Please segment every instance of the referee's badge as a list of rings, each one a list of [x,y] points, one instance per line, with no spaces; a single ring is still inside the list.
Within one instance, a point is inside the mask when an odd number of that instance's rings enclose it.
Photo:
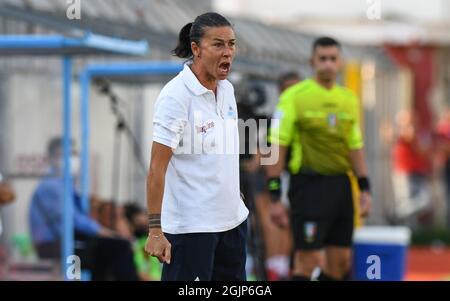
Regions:
[[[317,224],[314,222],[305,222],[304,227],[305,242],[311,243],[315,240],[317,231]]]
[[[331,127],[335,127],[337,123],[337,117],[335,113],[329,113],[328,116],[328,126]]]

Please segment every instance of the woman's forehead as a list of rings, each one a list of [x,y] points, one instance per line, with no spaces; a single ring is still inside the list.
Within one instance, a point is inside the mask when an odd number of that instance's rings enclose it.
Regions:
[[[224,26],[222,27],[207,27],[204,34],[204,38],[211,39],[227,40],[231,40],[235,39],[235,35],[233,29],[229,26]]]

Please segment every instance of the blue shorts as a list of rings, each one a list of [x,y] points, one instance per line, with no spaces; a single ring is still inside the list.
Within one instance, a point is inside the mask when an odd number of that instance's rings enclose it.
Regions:
[[[246,281],[246,275],[245,269],[246,257],[247,222],[245,221],[235,228],[224,232],[203,233],[169,234],[165,233],[166,237],[172,246],[171,253],[171,264],[164,263],[163,267],[161,281],[192,281],[196,280],[203,281]]]

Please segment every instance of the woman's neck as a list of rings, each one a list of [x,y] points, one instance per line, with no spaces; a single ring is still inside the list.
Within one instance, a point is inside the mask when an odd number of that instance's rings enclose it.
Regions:
[[[202,67],[195,63],[190,66],[190,67],[192,71],[197,78],[201,84],[209,90],[211,90],[216,94],[217,87],[217,83],[218,81],[207,73],[205,69],[201,68]]]

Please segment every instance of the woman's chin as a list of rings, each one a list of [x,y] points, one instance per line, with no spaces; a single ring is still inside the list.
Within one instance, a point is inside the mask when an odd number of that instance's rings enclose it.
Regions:
[[[219,72],[218,71],[216,78],[219,80],[224,80],[228,77],[229,73],[228,71],[226,72],[221,72],[223,71]]]

